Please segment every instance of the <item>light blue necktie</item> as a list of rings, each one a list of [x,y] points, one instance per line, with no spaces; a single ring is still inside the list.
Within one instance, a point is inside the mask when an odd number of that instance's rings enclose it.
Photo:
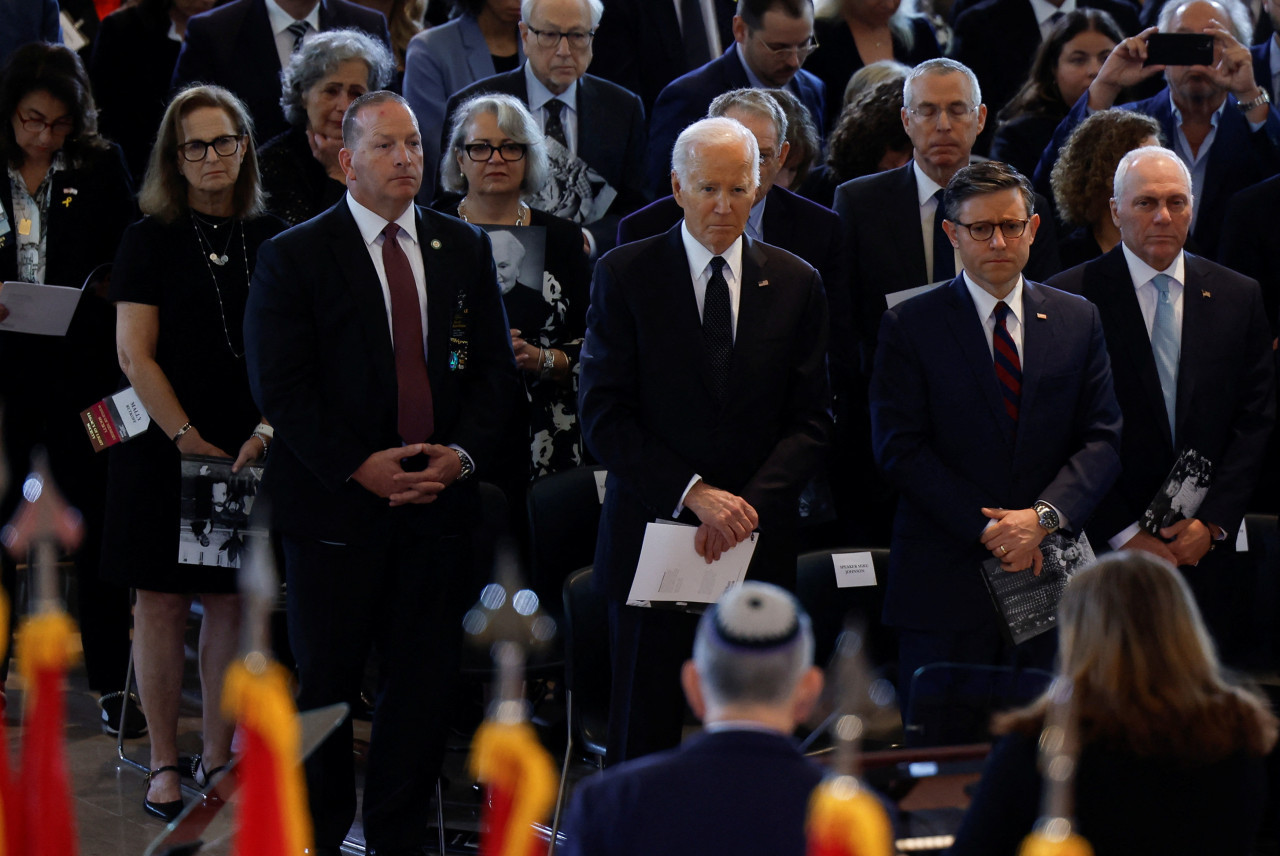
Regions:
[[[1151,282],[1158,292],[1156,308],[1151,334],[1151,344],[1164,399],[1172,438],[1175,433],[1175,421],[1178,371],[1180,351],[1180,331],[1176,324],[1174,306],[1170,291],[1171,276],[1158,273]]]

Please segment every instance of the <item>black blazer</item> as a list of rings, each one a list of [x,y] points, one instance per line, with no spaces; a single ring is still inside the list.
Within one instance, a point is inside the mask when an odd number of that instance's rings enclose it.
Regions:
[[[1269,226],[1270,217],[1259,214],[1280,210],[1280,175],[1241,190],[1233,196],[1226,210],[1219,247],[1219,259],[1222,264],[1239,273],[1257,280],[1261,287],[1266,316],[1274,334],[1280,330],[1280,241],[1276,241]]]
[[[256,141],[265,141],[289,129],[280,106],[282,69],[264,0],[233,0],[228,3],[192,18],[188,23],[185,40],[174,69],[171,83],[173,90],[195,82],[218,84],[230,90],[245,102],[254,120]],[[320,0],[320,31],[344,28],[359,28],[391,49],[386,19],[380,13],[346,0]]]
[[[819,466],[832,425],[825,363],[827,318],[820,277],[809,265],[785,251],[744,238],[742,292],[727,395],[721,408],[710,402],[699,315],[679,226],[661,235],[614,249],[596,264],[582,360],[579,412],[586,444],[609,472],[595,560],[601,583],[614,599],[624,600],[629,590],[647,521],[669,519],[694,474],[747,500],[760,514],[760,534],[750,571],[752,577],[794,587],[795,551],[792,541],[800,490]],[[681,519],[696,519],[687,509]]]
[[[450,486],[433,504],[392,509],[349,478],[371,453],[399,445],[395,364],[385,302],[373,265],[345,198],[329,210],[263,244],[253,276],[244,327],[250,383],[256,402],[277,431],[263,485],[278,527],[293,535],[350,543],[369,536],[380,514],[417,515],[425,528],[460,524],[475,498],[474,480]],[[430,210],[416,209],[428,296],[427,364],[433,399],[435,430],[429,442],[461,445],[474,461],[479,479],[498,453],[501,427],[519,401],[519,386],[488,240],[477,228]],[[459,296],[466,303],[466,364],[451,367],[453,328]]]
[[[886,307],[885,295],[930,283],[930,273],[926,268],[915,173],[911,162],[899,168],[850,180],[836,190],[835,209],[844,226],[848,298],[861,348],[864,371],[869,371],[881,317]],[[1043,281],[1058,272],[1058,239],[1052,211],[1047,200],[1037,194],[1036,209],[1042,219],[1023,275],[1029,280]]]
[[[578,81],[576,110],[578,115],[578,156],[601,175],[618,193],[604,217],[586,226],[596,240],[597,252],[602,253],[613,247],[620,217],[645,204],[641,172],[643,164],[645,137],[644,109],[637,95],[605,80],[585,73]],[[479,94],[496,93],[512,95],[528,106],[528,90],[523,65],[514,70],[483,79],[460,90],[449,98],[442,135],[441,151],[447,151],[450,131],[457,106]]]
[[[1273,357],[1270,331],[1257,282],[1207,260],[1187,253],[1176,416],[1178,449],[1192,447],[1214,462],[1213,481],[1197,516],[1235,534],[1245,513],[1272,428],[1275,406]],[[1121,448],[1122,474],[1101,505],[1089,530],[1096,548],[1138,520],[1166,478],[1176,458],[1151,345],[1121,244],[1100,258],[1067,271],[1050,281],[1057,286],[1082,295],[1098,306],[1113,364],[1116,391],[1125,425]]]
[[[900,496],[894,527],[883,615],[888,625],[925,630],[966,630],[990,625],[993,610],[977,569],[990,554],[979,541],[986,522],[981,507],[1025,509],[1041,498],[1055,506],[1075,531],[1085,525],[1119,473],[1120,413],[1112,386],[1111,369],[1098,310],[1078,297],[1026,280],[1023,291],[1022,395],[1016,436],[1011,441],[987,336],[962,276],[885,312],[870,390],[875,460]]]

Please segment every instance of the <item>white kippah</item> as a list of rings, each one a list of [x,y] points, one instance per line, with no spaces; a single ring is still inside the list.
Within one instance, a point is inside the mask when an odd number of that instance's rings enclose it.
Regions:
[[[713,608],[711,618],[716,637],[725,643],[739,647],[762,648],[780,647],[794,642],[800,634],[800,624],[795,598],[784,589],[772,584],[748,581],[726,593]]]

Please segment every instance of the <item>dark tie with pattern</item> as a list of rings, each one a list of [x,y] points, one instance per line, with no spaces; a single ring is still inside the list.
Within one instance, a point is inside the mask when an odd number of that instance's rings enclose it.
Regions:
[[[733,345],[731,300],[728,285],[723,273],[726,262],[724,258],[717,256],[709,261],[712,272],[705,291],[702,331],[713,395],[717,404],[723,401],[727,387],[729,368]]]
[[[711,59],[706,25],[700,0],[681,0],[681,19],[684,53],[687,71],[697,68]]]
[[[994,367],[1000,385],[1005,411],[1011,421],[1010,428],[1011,435],[1016,432],[1016,427],[1019,417],[1019,409],[1022,375],[1019,356],[1014,341],[1008,330],[1006,321],[1011,309],[1005,302],[1001,301],[996,304],[994,311],[996,321],[993,333]]]
[[[954,249],[942,225],[944,219],[943,202],[944,190],[940,189],[932,196],[937,202],[934,220],[933,233],[933,271],[932,282],[952,280],[956,275],[954,260]]]
[[[383,231],[382,255],[391,299],[392,331],[398,391],[398,430],[405,443],[424,443],[433,433],[433,404],[424,349],[421,307],[411,266],[397,239],[400,226],[389,222]]]
[[[544,132],[546,136],[559,142],[565,149],[569,149],[562,120],[562,113],[565,103],[557,99],[552,99],[544,105],[547,112]]]
[[[302,21],[296,21],[287,27],[287,31],[293,36],[294,40],[291,51],[296,52],[303,42],[304,38],[310,29],[310,24],[304,20]]]

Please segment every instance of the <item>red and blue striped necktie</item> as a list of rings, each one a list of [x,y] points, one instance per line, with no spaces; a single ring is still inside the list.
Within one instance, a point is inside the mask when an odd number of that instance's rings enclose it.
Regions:
[[[993,333],[994,367],[1001,391],[1005,410],[1015,429],[1018,421],[1022,376],[1021,366],[1016,346],[1007,328],[1006,320],[1011,311],[1009,306],[1001,300],[996,305],[994,311],[996,321]]]

